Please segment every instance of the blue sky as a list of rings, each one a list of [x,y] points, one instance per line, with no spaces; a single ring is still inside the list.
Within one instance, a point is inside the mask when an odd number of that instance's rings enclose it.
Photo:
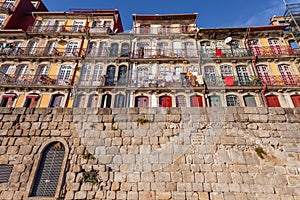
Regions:
[[[105,9],[118,9],[120,12],[124,28],[124,30],[130,30],[132,26],[132,13],[141,14],[166,14],[191,13],[198,12],[198,16],[197,25],[204,28],[227,27],[241,27],[261,25],[269,25],[269,19],[274,15],[283,15],[285,8],[282,0],[204,0],[74,0],[42,0],[50,11],[67,11],[72,8]],[[300,3],[300,0],[285,0],[289,3]]]

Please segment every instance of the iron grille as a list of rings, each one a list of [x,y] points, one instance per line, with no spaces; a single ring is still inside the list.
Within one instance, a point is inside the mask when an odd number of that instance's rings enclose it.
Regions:
[[[0,165],[0,183],[8,182],[8,180],[12,171],[13,165]]]
[[[65,151],[63,145],[60,143],[51,143],[44,151],[41,159],[32,190],[31,196],[55,196],[56,191],[59,178]]]

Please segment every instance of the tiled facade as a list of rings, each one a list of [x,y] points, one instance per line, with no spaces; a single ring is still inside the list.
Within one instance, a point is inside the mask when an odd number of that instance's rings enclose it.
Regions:
[[[292,35],[287,32],[287,24],[277,23],[273,21],[273,25],[268,26],[241,28],[222,28],[208,29],[196,26],[197,13],[191,14],[156,15],[141,15],[133,14],[133,26],[130,33],[124,33],[119,12],[115,10],[71,10],[67,12],[32,12],[35,21],[24,31],[20,30],[3,28],[0,32],[1,51],[0,82],[0,107],[99,107],[103,108],[134,107],[212,107],[241,106],[270,107],[300,107],[299,82],[299,59],[300,51]]]

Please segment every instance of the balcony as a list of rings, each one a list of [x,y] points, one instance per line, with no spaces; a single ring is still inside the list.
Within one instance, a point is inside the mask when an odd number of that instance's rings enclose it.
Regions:
[[[130,51],[126,49],[127,50],[121,50],[121,52],[118,52],[118,49],[107,47],[103,47],[105,48],[89,48],[86,52],[86,57],[101,57],[105,58],[110,57],[129,57],[130,53]]]
[[[199,56],[198,51],[195,49],[188,50],[186,49],[170,49],[164,48],[166,49],[148,48],[142,48],[137,50],[136,50],[132,53],[131,57],[136,59],[143,58],[155,58],[157,59],[162,58],[160,59],[169,58],[198,58]]]
[[[17,57],[19,58],[20,56],[27,57],[79,57],[80,55],[80,49],[78,48],[69,49],[67,48],[59,48],[39,47],[34,48],[22,47],[16,47],[11,46],[0,49],[0,57]]]
[[[67,79],[65,79],[56,75],[26,75],[18,76],[14,75],[0,74],[0,85],[4,86],[2,85],[24,86],[28,87],[29,86],[72,86],[72,76]]]
[[[93,28],[89,28],[88,32],[92,35],[103,34],[107,34],[112,32],[112,30],[108,27],[95,27]]]
[[[252,55],[251,51],[245,48],[232,49],[228,48],[230,49],[226,48],[228,49],[209,49],[201,50],[201,54],[200,52],[202,58],[214,58],[216,57],[225,58],[241,57],[245,57],[252,56]]]
[[[286,75],[284,76],[260,76],[260,77],[262,84],[269,86],[299,86],[300,84],[300,76],[290,75]]]
[[[243,86],[241,87],[248,86],[252,86],[252,87],[256,86],[260,86],[262,85],[261,81],[258,77],[254,76],[245,76],[241,77],[231,76],[225,76],[221,77],[221,76],[210,75],[208,76],[204,76],[204,81],[207,86],[216,87],[236,86]]]
[[[252,54],[256,56],[277,56],[288,55],[292,55],[299,56],[300,54],[300,49],[295,49],[289,46],[264,46],[262,47],[255,47],[251,48]]]
[[[36,26],[29,26],[29,27],[27,31],[29,33],[37,33],[46,34],[55,33],[59,34],[64,33],[87,33],[88,29],[88,27],[84,26],[79,26],[55,25],[51,25],[53,26],[45,25],[39,25],[41,26],[34,25]]]
[[[134,34],[149,35],[153,35],[151,34],[158,35],[162,35],[179,34],[193,34],[197,33],[198,29],[198,27],[194,26],[190,26],[174,27],[170,26],[164,27],[150,27],[146,26],[144,27],[137,27],[133,28],[133,32]]]

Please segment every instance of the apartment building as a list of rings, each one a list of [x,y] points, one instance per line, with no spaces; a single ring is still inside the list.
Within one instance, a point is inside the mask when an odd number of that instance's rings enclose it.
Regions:
[[[268,26],[231,28],[206,28],[198,27],[196,23],[198,13],[186,14],[145,15],[137,14],[132,14],[133,26],[131,31],[124,34],[120,14],[117,10],[94,10],[82,9],[65,12],[31,11],[30,15],[33,20],[32,24],[27,26],[27,30],[15,29],[1,29],[0,34],[0,57],[1,61],[0,72],[0,106],[5,107],[97,107],[105,108],[140,107],[187,107],[244,106],[271,107],[300,107],[299,80],[299,47],[295,38],[289,30],[288,24],[275,22]]]

